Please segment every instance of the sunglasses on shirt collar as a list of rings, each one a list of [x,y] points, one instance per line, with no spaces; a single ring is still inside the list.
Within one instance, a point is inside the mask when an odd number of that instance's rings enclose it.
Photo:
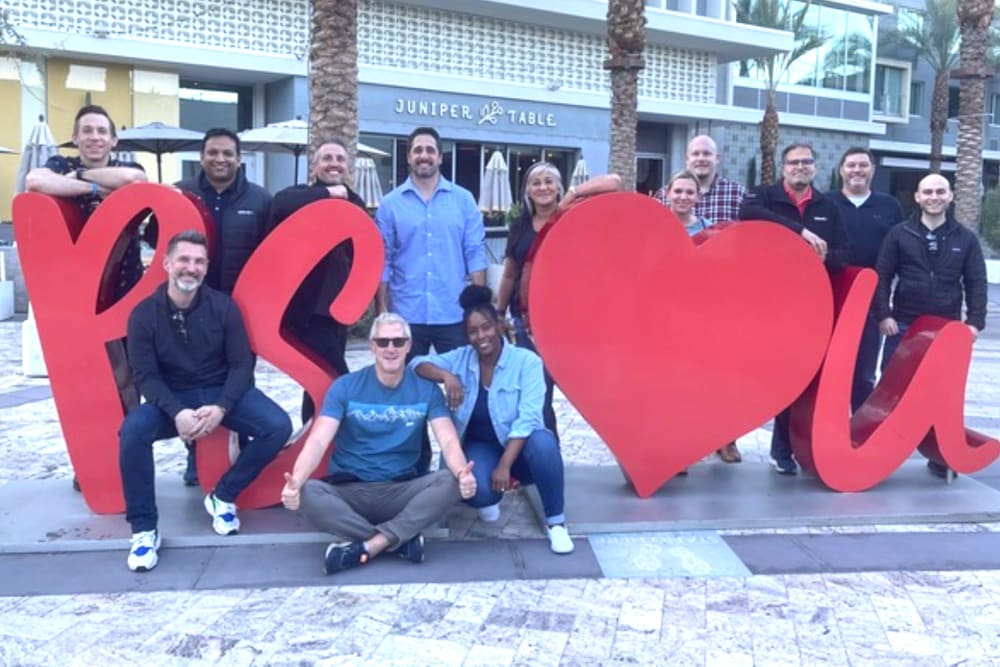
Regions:
[[[405,337],[383,338],[380,337],[371,339],[378,348],[387,348],[391,343],[394,348],[401,348],[405,346],[410,339]]]

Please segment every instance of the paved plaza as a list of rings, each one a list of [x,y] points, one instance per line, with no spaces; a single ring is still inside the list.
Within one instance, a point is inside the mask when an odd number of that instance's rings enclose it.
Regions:
[[[157,446],[158,491],[178,508],[188,507],[204,538],[165,532],[160,565],[150,574],[131,574],[125,567],[127,528],[122,517],[90,517],[70,488],[70,471],[47,381],[21,375],[21,320],[0,323],[0,594],[0,665],[362,665],[819,665],[1000,665],[1000,512],[991,505],[1000,495],[1000,464],[947,486],[929,477],[917,457],[871,494],[814,494],[815,480],[779,478],[766,466],[769,425],[739,439],[745,462],[730,467],[708,457],[654,498],[621,513],[619,533],[607,529],[616,521],[596,511],[603,498],[594,485],[614,478],[614,458],[561,394],[558,413],[569,482],[567,512],[578,550],[569,558],[549,554],[529,492],[507,494],[498,524],[482,524],[472,509],[457,507],[428,542],[427,563],[379,562],[332,577],[321,576],[322,536],[271,528],[289,520],[280,508],[245,514],[245,532],[232,541],[211,536],[207,516],[198,513],[199,490],[182,487],[183,447],[176,441]],[[1000,317],[994,317],[976,346],[967,395],[967,425],[1000,437]],[[831,515],[807,514],[804,499],[761,518],[742,505],[758,503],[786,480]],[[258,368],[258,385],[295,416],[301,389],[264,362]],[[40,516],[40,535],[19,542],[10,528],[27,516]],[[63,528],[83,520],[87,540],[75,542],[57,529],[63,513]],[[356,369],[370,359],[362,344],[353,346],[348,361]],[[1000,313],[1000,289],[991,289],[991,310]]]

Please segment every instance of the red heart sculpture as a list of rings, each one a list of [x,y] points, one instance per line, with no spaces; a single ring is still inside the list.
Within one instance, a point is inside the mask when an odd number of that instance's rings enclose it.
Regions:
[[[672,212],[650,198],[628,192],[590,198],[573,207],[549,230],[534,257],[529,288],[532,330],[548,369],[569,399],[608,445],[640,497],[648,497],[678,472],[730,441],[759,426],[792,403],[809,384],[822,362],[833,323],[833,300],[829,278],[820,260],[803,240],[777,224],[751,221],[733,225],[695,245]]]

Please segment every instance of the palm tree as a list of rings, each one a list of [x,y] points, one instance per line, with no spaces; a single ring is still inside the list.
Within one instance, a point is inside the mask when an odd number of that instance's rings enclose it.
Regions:
[[[804,2],[798,10],[787,0],[736,0],[734,5],[738,22],[793,33],[795,40],[792,50],[786,53],[756,57],[749,61],[765,74],[766,97],[765,114],[760,124],[761,184],[772,184],[776,178],[775,155],[779,138],[779,119],[776,103],[777,88],[791,65],[806,54],[823,45],[827,38],[817,27],[807,25],[805,21],[810,2]]]
[[[644,69],[645,23],[645,0],[609,0],[607,18],[608,45],[610,56],[604,63],[604,68],[610,70],[611,82],[611,121],[609,171],[620,175],[625,190],[635,189],[638,76],[639,70]]]
[[[311,40],[309,70],[310,92],[310,155],[317,149],[320,142],[331,136],[341,137],[348,145],[348,162],[352,175],[358,138],[358,51],[357,46],[358,0],[312,0]]]
[[[914,61],[922,60],[928,64],[935,74],[931,101],[930,120],[931,146],[929,158],[931,172],[940,173],[942,159],[943,139],[948,117],[948,84],[950,72],[958,63],[960,38],[957,21],[956,0],[925,0],[925,8],[922,20],[897,25],[897,30],[889,35],[888,43],[899,45],[912,52]]]
[[[982,160],[983,122],[985,102],[985,82],[993,75],[990,65],[989,50],[994,42],[991,27],[995,10],[994,0],[957,0],[958,27],[961,35],[960,56],[961,69],[953,75],[960,79],[958,129],[956,148],[955,211],[958,220],[974,230],[978,229],[982,200]]]

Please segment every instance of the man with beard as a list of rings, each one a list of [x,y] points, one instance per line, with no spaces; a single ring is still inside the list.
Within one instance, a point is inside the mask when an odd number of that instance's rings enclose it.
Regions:
[[[837,271],[846,264],[849,250],[848,236],[837,207],[828,197],[812,187],[817,172],[815,151],[809,144],[791,144],[782,151],[782,180],[774,185],[760,186],[748,192],[740,208],[740,218],[744,220],[769,220],[782,225],[802,237],[824,262],[828,271]],[[789,431],[790,407],[775,416],[771,445],[771,460],[777,472],[783,475],[795,475],[799,468],[793,457]],[[795,308],[795,304],[783,304],[788,308]]]
[[[842,189],[827,194],[838,207],[851,241],[852,250],[849,263],[854,266],[874,268],[881,243],[890,229],[903,219],[901,207],[894,197],[870,189],[875,170],[873,155],[866,147],[847,148],[840,161],[839,170],[842,181]],[[859,345],[852,383],[851,404],[852,412],[857,410],[871,394],[875,385],[875,372],[882,340],[874,314],[870,312],[866,320]]]
[[[442,161],[440,136],[433,128],[421,127],[410,133],[407,148],[407,161],[410,171],[409,178],[384,198],[376,214],[376,220],[385,245],[385,267],[376,299],[376,310],[380,313],[390,311],[400,314],[411,326],[413,337],[409,358],[427,354],[432,345],[439,354],[466,344],[466,337],[461,323],[463,314],[458,298],[467,281],[485,286],[486,270],[485,233],[481,214],[470,192],[444,178],[439,171]]]
[[[279,453],[292,432],[291,422],[281,407],[253,386],[253,357],[240,311],[230,297],[202,284],[209,266],[206,236],[189,229],[170,238],[163,262],[169,280],[134,308],[128,323],[128,356],[134,377],[145,402],[128,413],[120,430],[120,469],[126,506],[126,517],[134,533],[127,564],[132,571],[147,571],[156,566],[161,539],[155,498],[154,441],[179,436],[187,442],[207,436],[220,425],[253,438],[202,503],[213,520],[213,530],[223,536],[239,532],[235,499]]]
[[[296,338],[318,354],[341,376],[349,373],[345,358],[347,327],[330,316],[329,306],[344,285],[350,272],[353,260],[353,247],[350,241],[343,241],[331,250],[327,255],[309,274],[294,296],[282,322]],[[331,198],[343,199],[361,208],[365,208],[363,200],[344,183],[348,173],[348,156],[345,143],[339,139],[331,138],[320,145],[313,156],[311,167],[312,183],[308,185],[296,185],[277,192],[273,202],[273,213],[275,226],[303,207],[316,201]],[[307,392],[303,392],[302,411],[303,424],[314,415],[314,405]],[[336,224],[336,220],[329,220],[330,224]]]
[[[230,296],[238,277],[247,261],[269,231],[271,212],[271,194],[265,189],[248,181],[241,167],[241,144],[238,135],[226,128],[214,128],[207,131],[203,137],[200,153],[201,170],[198,175],[174,184],[179,188],[200,197],[210,212],[215,229],[215,256],[210,258],[208,275],[204,278],[207,285]],[[183,477],[186,486],[198,486],[198,479],[195,458],[195,442],[188,444],[187,465]],[[239,445],[247,446],[244,438]]]

